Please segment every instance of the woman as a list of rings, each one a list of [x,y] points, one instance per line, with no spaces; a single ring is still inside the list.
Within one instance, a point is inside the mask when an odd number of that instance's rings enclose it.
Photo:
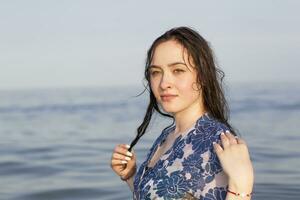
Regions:
[[[137,130],[137,136],[130,145],[119,145],[115,148],[111,162],[112,169],[120,176],[122,180],[126,181],[133,192],[135,199],[229,199],[233,197],[237,199],[250,199],[253,183],[253,169],[244,140],[234,138],[235,132],[228,122],[227,105],[221,86],[224,73],[215,66],[212,52],[206,41],[195,31],[186,27],[178,27],[168,31],[154,41],[148,52],[145,71],[145,75],[150,91],[150,100],[144,120]],[[138,171],[136,171],[136,156],[131,150],[145,132],[148,126],[154,111],[173,119],[173,124],[165,128],[156,140]]]

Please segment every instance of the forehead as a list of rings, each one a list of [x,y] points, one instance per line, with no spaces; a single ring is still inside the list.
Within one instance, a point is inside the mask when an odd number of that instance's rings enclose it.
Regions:
[[[188,55],[186,50],[181,44],[174,40],[170,40],[159,44],[154,50],[153,59],[152,57],[151,64],[154,65],[163,66],[167,66],[168,64],[177,62],[186,63],[188,66]]]

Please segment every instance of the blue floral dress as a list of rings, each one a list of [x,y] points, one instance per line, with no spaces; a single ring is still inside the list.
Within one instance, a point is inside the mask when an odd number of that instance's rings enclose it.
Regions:
[[[191,129],[177,138],[171,148],[163,154],[153,167],[147,167],[153,155],[159,146],[175,128],[175,125],[167,129],[156,139],[145,160],[141,165],[134,179],[134,191],[133,193],[134,199],[142,200],[163,199],[190,199],[213,200],[222,200],[226,198],[226,191],[228,184],[228,180],[213,149],[213,142],[220,143],[220,133],[224,131],[229,130],[227,126],[219,122],[207,113],[204,113],[196,122]]]

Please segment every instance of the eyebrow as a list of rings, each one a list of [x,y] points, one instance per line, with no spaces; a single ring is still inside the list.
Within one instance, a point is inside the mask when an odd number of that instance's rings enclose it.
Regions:
[[[179,64],[187,66],[185,63],[181,62],[176,62],[168,64],[168,67],[173,67],[171,66],[179,65]],[[152,68],[162,68],[160,66],[156,65],[151,65],[150,64],[149,69]]]

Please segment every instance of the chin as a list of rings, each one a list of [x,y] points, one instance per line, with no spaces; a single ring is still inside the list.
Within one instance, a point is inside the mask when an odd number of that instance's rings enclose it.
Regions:
[[[178,107],[176,108],[175,108],[172,106],[161,106],[161,107],[163,111],[168,113],[173,114],[179,111]]]

